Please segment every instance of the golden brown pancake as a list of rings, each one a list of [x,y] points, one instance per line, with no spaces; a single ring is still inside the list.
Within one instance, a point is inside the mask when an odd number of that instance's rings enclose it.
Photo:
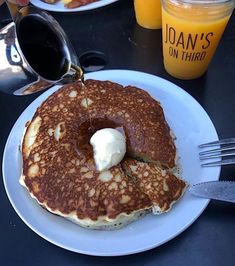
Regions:
[[[186,186],[185,182],[178,178],[171,172],[169,170],[163,169],[155,164],[151,163],[147,163],[138,161],[134,159],[126,159],[122,162],[122,166],[127,175],[135,179],[142,193],[146,194],[153,205],[155,212],[158,213],[169,211],[173,203],[177,201],[181,196],[185,190]]]
[[[83,226],[94,228],[112,228],[121,226],[136,219],[153,208],[158,208],[159,212],[168,211],[173,203],[182,195],[186,184],[163,167],[169,169],[175,166],[176,150],[160,103],[153,99],[147,92],[132,86],[124,87],[116,83],[108,81],[87,80],[85,83],[86,89],[79,83],[64,86],[45,100],[37,110],[32,119],[27,125],[22,144],[23,168],[20,183],[27,188],[31,196],[49,211],[65,217]],[[119,165],[113,167],[107,171],[101,172],[96,171],[92,148],[89,142],[90,138],[95,131],[107,127],[122,127],[125,133],[127,141],[127,155]]]

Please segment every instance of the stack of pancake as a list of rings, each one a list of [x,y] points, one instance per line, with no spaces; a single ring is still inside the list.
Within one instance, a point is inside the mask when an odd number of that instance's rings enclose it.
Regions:
[[[159,102],[155,100],[145,91],[132,86],[124,87],[116,83],[108,81],[86,80],[84,85],[78,82],[73,84],[64,86],[44,101],[35,113],[31,121],[27,123],[22,142],[23,167],[20,182],[38,202],[49,211],[69,219],[82,226],[98,229],[111,229],[118,228],[140,217],[152,210],[158,214],[168,211],[171,207],[182,195],[186,187],[186,183],[171,172],[176,166],[176,150],[170,129],[165,119],[162,107]],[[125,133],[127,143],[127,152],[121,163],[106,171],[98,172],[95,166],[92,147],[89,143],[91,137],[98,129],[122,127]]]

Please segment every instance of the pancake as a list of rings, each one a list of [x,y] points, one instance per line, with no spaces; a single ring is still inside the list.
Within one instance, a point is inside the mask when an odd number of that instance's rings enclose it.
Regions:
[[[22,151],[23,165],[20,183],[27,188],[30,194],[41,205],[51,212],[69,219],[82,226],[97,229],[109,229],[118,228],[142,216],[153,209],[161,213],[169,210],[171,206],[183,193],[186,184],[169,171],[176,165],[176,150],[170,129],[165,119],[162,107],[159,102],[155,100],[145,91],[131,86],[124,87],[116,83],[108,81],[85,80],[85,88],[80,82],[64,86],[47,98],[36,111],[31,121],[27,123],[25,133],[22,140]],[[98,172],[95,167],[92,148],[89,142],[91,136],[98,130],[105,127],[122,128],[125,133],[127,142],[127,152],[123,161],[119,164],[104,172]]]
[[[132,159],[128,159],[123,161],[122,166],[128,176],[129,176],[133,179],[135,179],[138,184],[138,186],[143,193],[148,196],[153,206],[152,205],[154,214],[160,214],[169,211],[174,203],[181,197],[186,187],[186,183],[182,180],[178,178],[170,171],[162,168],[152,163],[139,162],[139,161]]]

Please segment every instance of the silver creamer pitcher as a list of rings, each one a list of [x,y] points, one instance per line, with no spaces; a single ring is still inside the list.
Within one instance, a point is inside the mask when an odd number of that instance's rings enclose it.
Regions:
[[[71,83],[75,81],[83,79],[83,73],[80,67],[79,61],[73,48],[65,33],[56,20],[46,12],[32,6],[20,7],[14,4],[7,2],[8,6],[14,21],[0,30],[0,91],[16,95],[25,95],[40,91],[50,87],[54,84],[62,84]]]

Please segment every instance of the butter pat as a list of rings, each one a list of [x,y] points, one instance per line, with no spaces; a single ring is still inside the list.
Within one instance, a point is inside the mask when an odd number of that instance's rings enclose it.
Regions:
[[[125,137],[122,133],[115,129],[111,128],[105,128],[100,130],[99,130],[91,137],[90,142],[90,143],[93,147],[94,160],[95,160],[96,167],[98,171],[102,171],[107,170],[121,162],[126,152],[126,141]]]

